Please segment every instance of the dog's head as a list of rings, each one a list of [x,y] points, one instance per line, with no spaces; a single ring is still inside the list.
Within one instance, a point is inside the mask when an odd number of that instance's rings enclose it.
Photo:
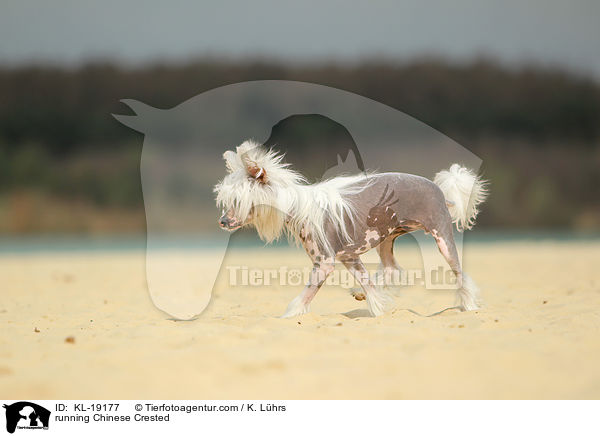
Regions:
[[[219,220],[219,225],[224,229],[231,231],[252,223],[257,229],[260,236],[269,242],[278,237],[291,201],[288,188],[304,182],[303,177],[288,168],[289,165],[282,162],[283,156],[271,150],[264,149],[261,145],[251,141],[245,141],[233,151],[226,151],[223,156],[226,164],[227,176],[214,187],[217,205],[222,209],[222,215]]]

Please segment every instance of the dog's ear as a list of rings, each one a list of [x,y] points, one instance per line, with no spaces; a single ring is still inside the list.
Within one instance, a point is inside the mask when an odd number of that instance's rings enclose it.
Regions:
[[[261,168],[256,165],[248,167],[248,174],[260,183],[265,184],[267,183],[267,176],[265,168]]]
[[[235,152],[231,151],[225,151],[223,155],[223,157],[224,161],[225,159],[226,167],[229,173],[233,172],[235,168],[235,162],[237,158],[237,156]]]
[[[265,169],[258,166],[256,162],[255,162],[249,158],[248,153],[244,153],[242,156],[242,160],[246,168],[248,175],[257,181],[263,184],[267,184],[267,174]]]

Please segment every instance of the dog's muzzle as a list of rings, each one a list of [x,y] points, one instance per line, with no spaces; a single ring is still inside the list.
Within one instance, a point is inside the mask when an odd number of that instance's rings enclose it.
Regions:
[[[224,216],[220,218],[218,222],[220,227],[226,230],[230,231],[235,230],[242,226],[235,220],[230,219],[226,216]]]

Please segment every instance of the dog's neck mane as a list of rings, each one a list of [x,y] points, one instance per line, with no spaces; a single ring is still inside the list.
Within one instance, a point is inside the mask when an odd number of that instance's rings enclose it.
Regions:
[[[228,151],[223,154],[229,175],[215,187],[218,205],[229,208],[234,208],[240,217],[245,218],[253,210],[253,223],[261,239],[269,243],[285,233],[297,243],[301,243],[300,232],[304,229],[309,232],[321,249],[329,251],[330,247],[331,232],[336,232],[340,240],[350,242],[351,238],[347,227],[351,228],[354,222],[355,212],[351,199],[352,195],[362,191],[370,182],[368,177],[364,174],[346,177],[338,177],[315,184],[308,184],[303,176],[289,168],[289,164],[284,163],[282,155],[273,150],[267,150],[253,141],[246,141],[236,148],[236,152]]]
[[[255,225],[260,236],[267,241],[275,239],[285,232],[297,245],[302,243],[301,232],[304,231],[310,234],[319,247],[327,252],[331,251],[330,239],[326,233],[326,225],[337,234],[340,240],[350,242],[351,236],[346,225],[350,223],[353,228],[355,213],[354,206],[351,201],[351,196],[363,190],[370,180],[363,174],[346,177],[338,177],[322,182],[314,184],[307,184],[300,181],[291,184],[284,188],[275,188],[275,210],[263,211],[263,219],[256,219]]]

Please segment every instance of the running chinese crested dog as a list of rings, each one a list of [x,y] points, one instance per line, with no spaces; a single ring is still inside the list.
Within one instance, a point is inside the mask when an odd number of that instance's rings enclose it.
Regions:
[[[448,171],[440,171],[432,181],[416,175],[401,173],[376,173],[337,177],[315,184],[308,184],[305,178],[282,161],[284,156],[251,141],[246,141],[234,151],[226,151],[223,155],[228,173],[215,187],[217,205],[224,210],[218,225],[229,231],[253,224],[262,240],[272,242],[285,233],[290,239],[303,246],[313,263],[308,285],[289,305],[283,317],[291,317],[308,312],[312,300],[338,261],[344,264],[364,290],[364,294],[354,295],[358,299],[366,298],[370,312],[375,316],[382,314],[389,300],[385,291],[373,283],[359,256],[373,248],[377,248],[384,275],[400,270],[393,256],[393,243],[397,237],[420,229],[432,235],[441,253],[456,276],[458,306],[463,310],[476,310],[480,304],[477,286],[462,270],[453,236],[453,222],[459,231],[472,228],[480,205],[486,198],[485,182],[469,169],[453,164]]]

